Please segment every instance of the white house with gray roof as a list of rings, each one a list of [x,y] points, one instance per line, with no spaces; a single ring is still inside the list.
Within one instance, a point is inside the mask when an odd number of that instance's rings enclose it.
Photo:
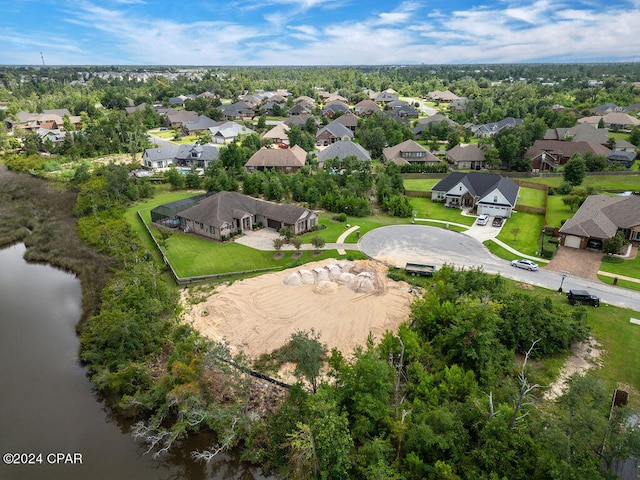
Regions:
[[[211,131],[212,143],[219,144],[224,144],[232,142],[240,135],[249,135],[257,132],[245,126],[233,121],[227,121],[214,126],[209,127],[210,133]]]
[[[497,174],[474,172],[465,173],[461,172],[453,172],[436,184],[432,189],[432,201],[442,202],[449,207],[476,209],[478,215],[498,216],[507,218],[511,216],[517,201],[519,190],[519,186],[510,179]]]

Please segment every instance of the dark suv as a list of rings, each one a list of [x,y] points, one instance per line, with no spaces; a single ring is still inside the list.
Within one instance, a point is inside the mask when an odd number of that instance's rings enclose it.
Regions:
[[[600,299],[596,296],[591,294],[585,290],[570,290],[567,294],[568,302],[573,305],[586,304],[598,307],[600,303]]]

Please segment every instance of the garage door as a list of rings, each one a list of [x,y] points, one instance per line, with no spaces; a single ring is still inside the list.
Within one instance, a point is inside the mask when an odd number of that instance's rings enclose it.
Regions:
[[[282,225],[281,222],[275,220],[269,219],[267,221],[267,225],[270,229],[271,228],[278,230],[281,226]]]
[[[567,235],[564,242],[564,246],[572,248],[580,248],[581,241],[581,237]]]
[[[507,208],[505,207],[500,207],[482,206],[480,210],[479,208],[478,214],[486,214],[490,216],[499,216],[503,217],[507,216]]]

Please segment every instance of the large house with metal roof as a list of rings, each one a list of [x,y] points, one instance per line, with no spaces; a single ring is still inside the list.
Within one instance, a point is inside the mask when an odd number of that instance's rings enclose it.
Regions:
[[[279,204],[259,199],[238,193],[224,191],[204,198],[196,205],[177,214],[181,228],[188,232],[200,235],[217,240],[224,240],[230,237],[231,233],[240,233],[253,230],[256,225],[260,225],[277,230],[285,226],[291,226],[296,235],[312,229],[318,222],[318,213],[307,208],[291,204]]]
[[[640,195],[622,196],[590,195],[583,203],[572,218],[567,220],[559,230],[561,245],[573,248],[591,248],[602,249],[603,240],[614,237],[618,232],[622,232],[626,239],[635,242],[640,242]]]
[[[465,173],[461,172],[453,172],[436,184],[432,189],[432,201],[443,202],[447,207],[466,208],[475,209],[478,215],[498,216],[508,218],[513,212],[518,198],[519,186],[512,180],[497,174],[474,172]]]

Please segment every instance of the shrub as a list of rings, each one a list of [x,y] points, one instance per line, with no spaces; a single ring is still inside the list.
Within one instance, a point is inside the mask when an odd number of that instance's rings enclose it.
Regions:
[[[558,192],[562,195],[568,195],[566,194],[572,193],[571,192],[573,188],[572,184],[566,181],[561,183],[561,184],[558,188]]]
[[[557,195],[556,194],[556,190],[552,187],[551,186],[548,190],[548,195],[551,196]]]

